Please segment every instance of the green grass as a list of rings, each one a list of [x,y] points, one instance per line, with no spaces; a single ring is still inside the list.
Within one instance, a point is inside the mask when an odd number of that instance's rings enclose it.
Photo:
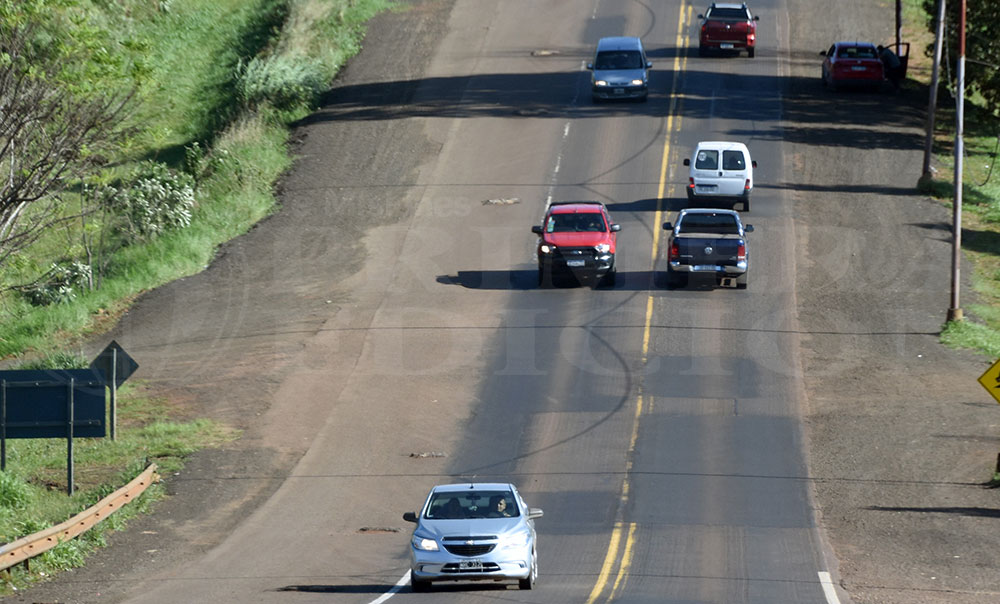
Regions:
[[[58,439],[8,440],[7,470],[0,473],[0,539],[8,542],[60,523],[89,507],[135,477],[151,462],[157,463],[160,472],[166,474],[177,471],[182,467],[184,457],[197,450],[219,446],[238,437],[238,432],[204,419],[181,422],[162,419],[177,414],[167,400],[152,395],[142,383],[124,385],[119,391],[117,439],[75,439],[74,444],[74,495],[67,496],[67,441]],[[103,545],[106,531],[123,529],[131,517],[149,511],[154,503],[165,494],[162,486],[154,484],[141,496],[77,539],[67,542],[32,560],[28,572],[21,566],[13,567],[1,586],[6,594],[26,587],[58,571],[81,565],[90,551]]]
[[[101,178],[107,183],[123,177],[139,161],[150,159],[197,173],[197,202],[190,226],[115,251],[97,289],[74,288],[75,298],[64,303],[33,307],[13,286],[35,280],[54,262],[83,259],[82,222],[68,222],[4,265],[0,274],[0,359],[23,361],[20,368],[81,367],[89,362],[74,352],[86,338],[109,329],[140,293],[205,269],[221,244],[248,231],[258,221],[275,211],[274,184],[292,162],[288,148],[289,124],[311,112],[318,91],[359,48],[367,19],[393,6],[389,0],[123,0],[112,3],[89,0],[73,0],[93,27],[106,26],[110,36],[129,41],[117,50],[136,53],[130,59],[143,65],[144,76],[130,124],[138,128]],[[189,419],[141,384],[130,382],[120,390],[117,439],[77,439],[74,444],[76,493],[66,495],[66,442],[58,440],[9,440],[7,472],[0,472],[0,539],[10,541],[64,521],[130,481],[152,460],[165,475],[181,469],[186,455],[239,437],[233,430],[204,419]],[[29,571],[18,565],[3,580],[8,595],[67,568],[81,565],[90,551],[103,545],[106,531],[122,528],[132,516],[147,512],[164,491],[156,484],[95,529],[32,560]],[[241,69],[252,61],[280,85],[260,88],[251,103],[240,96],[246,88]],[[71,187],[60,193],[72,201],[78,189]]]
[[[330,82],[345,60],[359,50],[366,20],[392,5],[386,0],[173,0],[168,11],[151,11],[147,2],[123,2],[136,12],[123,22],[129,35],[151,46],[143,49],[148,71],[133,119],[140,128],[106,178],[113,179],[141,159],[153,158],[178,168],[185,164],[185,149],[195,146],[204,150],[197,167],[199,174],[196,211],[191,225],[144,244],[117,250],[97,291],[75,290],[75,299],[68,303],[37,307],[12,290],[0,294],[0,359],[78,348],[83,339],[110,326],[138,294],[168,282],[201,271],[211,262],[219,245],[244,233],[277,207],[272,187],[292,161],[287,148],[288,124],[312,110],[309,95],[277,107],[258,99],[251,108],[240,103],[238,82],[240,65],[252,59],[316,81],[317,76]],[[29,250],[3,267],[0,288],[37,279],[53,262],[83,258],[82,224],[72,223],[50,233]],[[286,68],[298,62],[309,67],[300,72]]]

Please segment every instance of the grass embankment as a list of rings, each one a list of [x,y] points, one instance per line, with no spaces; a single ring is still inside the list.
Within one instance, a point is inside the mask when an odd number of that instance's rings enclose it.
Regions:
[[[121,0],[112,4],[80,0],[75,3],[90,20],[87,27],[102,27],[117,39],[141,42],[117,46],[119,52],[141,52],[148,69],[131,119],[138,131],[112,162],[106,179],[117,178],[142,161],[151,160],[194,173],[197,182],[196,201],[189,226],[166,231],[157,237],[115,250],[96,288],[77,287],[58,303],[39,306],[10,286],[35,280],[53,263],[86,258],[83,234],[94,223],[72,222],[49,234],[2,269],[0,287],[0,359],[44,358],[30,365],[69,368],[87,363],[66,350],[76,350],[84,339],[109,327],[140,293],[206,268],[220,244],[240,235],[275,209],[274,182],[292,164],[287,145],[289,123],[306,115],[347,58],[358,52],[366,20],[390,6],[389,0],[176,0],[154,3],[143,0]],[[237,437],[231,430],[205,420],[181,421],[172,405],[133,383],[119,391],[117,439],[78,439],[75,443],[76,493],[66,496],[66,442],[61,440],[9,441],[7,472],[0,472],[0,539],[8,542],[67,519],[132,479],[149,461],[155,461],[165,474],[180,468],[187,454]],[[18,567],[4,577],[7,592],[40,580],[57,570],[80,565],[86,552],[102,544],[104,531],[121,527],[129,516],[143,512],[163,492],[156,486],[100,527],[31,561],[30,572]]]
[[[963,211],[962,242],[963,252],[973,267],[971,279],[974,296],[961,292],[961,303],[967,320],[945,323],[941,340],[951,347],[975,349],[992,357],[1000,357],[1000,159],[997,154],[1000,137],[1000,117],[985,110],[979,98],[967,92],[964,110]],[[934,167],[938,170],[924,191],[948,206],[952,205],[954,198],[954,159],[956,120],[956,100],[954,95],[943,93],[938,97],[934,145]],[[910,70],[908,77],[922,84],[923,92],[930,83],[932,61],[923,51],[933,43],[933,36],[926,26],[928,16],[922,6],[922,0],[904,0],[905,39],[911,41]],[[950,75],[943,65],[941,79]]]

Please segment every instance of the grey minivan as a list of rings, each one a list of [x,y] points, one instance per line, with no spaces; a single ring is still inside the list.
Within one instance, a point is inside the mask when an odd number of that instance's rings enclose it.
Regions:
[[[599,40],[593,62],[586,65],[592,72],[592,94],[595,102],[610,99],[637,99],[644,102],[648,97],[648,71],[653,65],[648,61],[639,37],[607,37]]]

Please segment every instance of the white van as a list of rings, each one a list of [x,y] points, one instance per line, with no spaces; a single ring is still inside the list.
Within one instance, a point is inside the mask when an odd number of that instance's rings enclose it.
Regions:
[[[687,188],[688,199],[692,201],[698,200],[721,199],[732,200],[733,205],[742,201],[743,211],[750,211],[750,197],[753,187],[753,170],[756,166],[756,162],[752,160],[748,148],[743,143],[722,141],[704,141],[698,143],[691,158],[684,158],[684,165],[690,167],[689,182]]]

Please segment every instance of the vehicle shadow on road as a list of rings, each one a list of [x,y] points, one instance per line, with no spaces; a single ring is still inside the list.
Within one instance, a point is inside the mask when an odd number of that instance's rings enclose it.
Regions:
[[[689,206],[689,201],[685,198],[646,198],[628,202],[606,203],[607,208],[612,212],[654,212],[658,210],[665,212],[675,212]]]
[[[477,270],[459,271],[453,275],[440,275],[435,279],[438,283],[448,285],[458,285],[467,289],[486,290],[553,290],[586,288],[591,287],[596,290],[619,291],[645,291],[659,281],[653,271],[618,271],[616,282],[613,286],[601,284],[597,285],[589,278],[577,279],[572,276],[562,276],[554,278],[551,284],[539,285],[537,269],[522,270]]]
[[[881,506],[868,506],[864,509],[875,511],[900,512],[933,513],[959,515],[964,516],[977,517],[1000,518],[1000,509],[994,508],[972,507],[903,507]]]
[[[924,111],[915,95],[889,96],[879,93],[840,94],[824,90],[818,77],[727,74],[723,81],[715,72],[689,69],[684,72],[682,89],[688,100],[680,107],[680,115],[686,119],[711,119],[716,106],[726,106],[728,118],[754,124],[753,129],[728,133],[732,135],[838,147],[906,149],[919,148],[924,141],[919,131],[903,131],[899,129],[922,126]],[[413,118],[518,117],[541,119],[598,118],[616,115],[643,115],[662,118],[669,99],[669,70],[663,70],[651,81],[649,103],[590,103],[590,83],[584,72],[497,73],[338,85],[324,94],[319,109],[293,125],[300,126],[323,122],[386,121]],[[668,58],[682,51],[667,47],[652,51],[652,58]],[[782,111],[762,112],[760,107],[778,107]]]
[[[308,584],[304,585],[290,585],[278,588],[272,591],[281,592],[293,592],[327,594],[383,594],[388,593],[387,584],[363,584],[341,585]],[[435,584],[432,588],[434,592],[459,592],[507,590],[511,585],[507,584],[490,582],[489,583],[447,584]],[[410,593],[411,589],[407,588],[400,593]]]

